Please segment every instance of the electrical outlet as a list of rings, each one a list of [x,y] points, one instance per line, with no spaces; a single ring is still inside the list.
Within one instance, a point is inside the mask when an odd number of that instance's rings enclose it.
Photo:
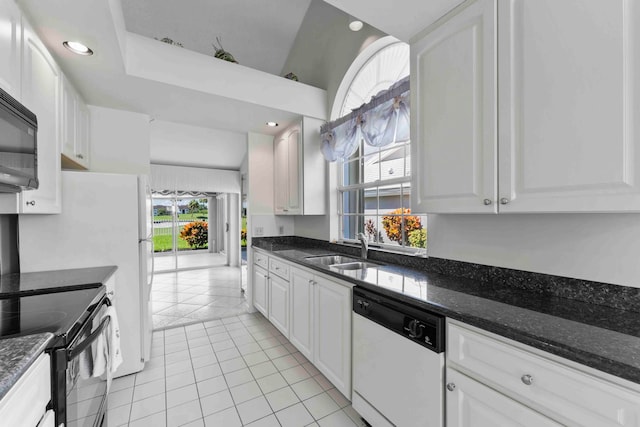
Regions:
[[[254,230],[254,235],[257,236],[262,236],[264,234],[264,230],[263,227],[255,227]]]
[[[279,234],[282,235],[284,234],[284,226],[279,226]]]

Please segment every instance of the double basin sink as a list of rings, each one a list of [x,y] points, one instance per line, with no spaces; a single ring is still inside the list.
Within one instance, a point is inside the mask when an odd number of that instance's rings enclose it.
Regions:
[[[314,264],[325,266],[333,270],[344,271],[362,270],[366,269],[379,267],[379,265],[365,261],[361,259],[342,255],[328,255],[326,256],[318,256],[306,257],[304,260]]]

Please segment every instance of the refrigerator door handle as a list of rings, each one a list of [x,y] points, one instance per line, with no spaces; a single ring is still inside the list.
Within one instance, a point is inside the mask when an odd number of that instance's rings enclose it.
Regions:
[[[151,296],[153,282],[155,271],[155,259],[154,244],[153,239],[147,239],[151,244],[151,277],[149,283],[149,294],[148,296],[150,300]]]

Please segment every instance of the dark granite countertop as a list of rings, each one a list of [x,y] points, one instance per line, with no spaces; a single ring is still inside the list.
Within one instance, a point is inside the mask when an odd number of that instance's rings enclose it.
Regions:
[[[53,334],[49,333],[36,334],[20,337],[4,339],[0,339],[0,400],[6,395],[9,390],[29,368],[32,364],[44,350],[48,342],[53,338]]]
[[[105,283],[114,273],[118,268],[115,266],[102,266],[98,267],[23,273],[8,274],[0,276],[0,297],[8,297],[19,294],[24,295],[72,290],[93,288]]]
[[[343,274],[332,268],[311,262],[305,257],[345,252],[337,250],[337,245],[315,244],[304,241],[280,241],[276,244],[265,239],[252,245],[285,259],[378,293],[392,296],[403,301],[432,311],[602,371],[640,384],[640,312],[620,307],[620,302],[631,299],[628,307],[635,308],[639,289],[591,282],[575,284],[575,279],[563,278],[511,270],[523,283],[531,282],[531,289],[509,285],[510,280],[482,280],[430,271],[430,265],[423,261],[410,260],[403,265],[393,264],[387,259],[383,265],[363,270],[348,271]],[[607,306],[588,300],[589,289],[604,289],[609,293],[621,293],[608,298],[613,302]],[[547,285],[544,280],[549,280],[563,287],[564,296],[573,293],[584,300],[570,298],[539,290]],[[426,267],[414,268],[417,262],[423,262]],[[470,263],[469,267],[477,274],[478,267]],[[346,254],[353,256],[354,251],[347,248]],[[443,260],[431,260],[434,265]],[[508,271],[499,273],[509,276]],[[466,268],[458,264],[457,269]],[[570,293],[568,283],[573,287]]]

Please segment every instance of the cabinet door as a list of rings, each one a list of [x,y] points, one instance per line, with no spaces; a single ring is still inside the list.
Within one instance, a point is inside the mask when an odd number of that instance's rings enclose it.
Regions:
[[[77,118],[78,100],[78,96],[75,90],[66,77],[62,76],[62,91],[61,95],[62,103],[61,111],[62,135],[62,143],[61,145],[62,153],[72,159],[75,159],[76,136]]]
[[[0,87],[7,92],[13,97],[19,100],[21,100],[20,73],[22,29],[21,22],[21,13],[16,3],[12,0],[0,0],[0,23],[2,27],[2,32],[0,35],[0,58],[4,58],[0,63]]]
[[[89,111],[83,100],[80,97],[78,100],[77,121],[76,135],[75,156],[76,161],[88,169],[90,165],[90,122]]]
[[[411,46],[411,76],[412,178],[412,207],[415,212],[430,213],[496,213],[497,159],[496,106],[496,16],[495,0],[478,0]]]
[[[276,214],[283,214],[288,212],[288,175],[287,171],[288,165],[288,141],[286,135],[275,139],[274,146],[274,190],[275,202],[274,206]]]
[[[61,213],[61,180],[59,135],[60,107],[59,97],[60,85],[60,71],[50,55],[33,30],[25,23],[24,28],[24,38],[23,61],[24,67],[22,84],[23,104],[37,115],[38,123],[37,143],[38,157],[38,167],[39,189],[21,192],[21,213]]]
[[[289,214],[302,214],[303,207],[302,204],[302,175],[301,171],[302,163],[302,154],[300,125],[296,125],[290,132],[287,139],[287,146],[288,196],[287,201]]]
[[[499,206],[502,212],[640,211],[640,140],[634,130],[640,116],[640,45],[637,41],[640,36],[640,5],[636,2],[616,0],[574,0],[568,1],[546,0],[507,0],[499,3],[499,105],[500,197],[506,204]]]
[[[531,409],[488,387],[450,368],[446,368],[447,383],[446,400],[446,413],[447,427],[560,427],[561,425]]]
[[[261,312],[267,319],[269,315],[267,307],[268,307],[268,281],[269,279],[267,273],[262,269],[254,266],[253,281],[253,304],[256,309]]]
[[[315,283],[313,275],[297,268],[291,268],[290,278],[291,308],[290,341],[304,356],[311,360],[313,359],[312,351],[313,315],[313,288]]]
[[[314,296],[314,364],[333,384],[340,392],[349,399],[351,395],[351,315],[352,309],[351,288],[321,277],[316,276],[316,282]]]
[[[273,275],[270,276],[269,297],[269,315],[268,317],[271,322],[285,337],[289,338],[289,282],[277,276]]]

